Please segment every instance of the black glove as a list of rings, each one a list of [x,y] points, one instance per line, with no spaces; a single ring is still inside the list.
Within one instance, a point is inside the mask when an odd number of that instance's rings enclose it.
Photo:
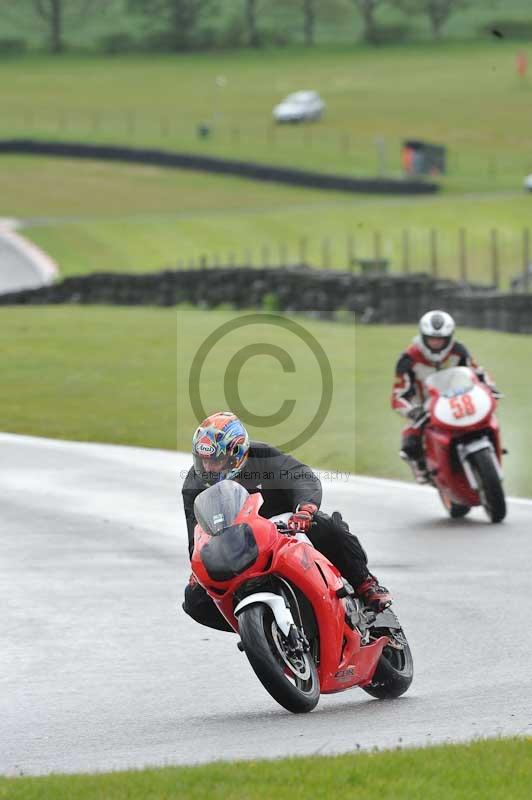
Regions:
[[[427,412],[423,406],[418,405],[413,407],[408,413],[407,416],[414,422],[419,422],[422,418],[426,416]]]

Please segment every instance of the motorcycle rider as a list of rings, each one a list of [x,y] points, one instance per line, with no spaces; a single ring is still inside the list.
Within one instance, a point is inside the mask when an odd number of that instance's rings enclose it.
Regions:
[[[289,530],[305,532],[315,547],[333,563],[354,588],[357,596],[378,612],[391,604],[392,599],[389,593],[368,570],[366,554],[356,536],[352,534],[339,513],[335,512],[330,516],[319,510],[322,498],[321,481],[310,468],[293,457],[263,442],[250,440],[242,422],[231,412],[226,411],[213,414],[203,421],[194,434],[192,452],[194,462],[185,479],[182,490],[183,502],[188,531],[189,555],[193,552],[196,520],[194,514],[194,500],[204,490],[221,480],[230,479],[239,483],[251,494],[259,491],[265,500],[259,512],[265,519],[291,511],[288,523]],[[201,585],[191,576],[185,594],[183,608],[196,622],[221,630],[233,631],[230,626]]]
[[[393,409],[409,420],[408,425],[403,429],[400,456],[409,462],[418,483],[428,483],[422,440],[423,428],[428,416],[423,405],[427,397],[424,380],[431,374],[438,370],[459,366],[466,366],[472,368],[480,380],[488,386],[494,395],[498,396],[497,389],[486,371],[476,363],[465,346],[454,339],[455,323],[451,315],[442,310],[431,310],[424,314],[419,321],[419,334],[399,357],[396,367],[391,402]]]

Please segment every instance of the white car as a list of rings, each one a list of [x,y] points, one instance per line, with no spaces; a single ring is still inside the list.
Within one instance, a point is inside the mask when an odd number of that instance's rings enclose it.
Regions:
[[[293,93],[289,95],[276,106],[273,110],[274,119],[279,123],[292,122],[300,122],[319,119],[325,108],[325,104],[316,91],[305,90]]]

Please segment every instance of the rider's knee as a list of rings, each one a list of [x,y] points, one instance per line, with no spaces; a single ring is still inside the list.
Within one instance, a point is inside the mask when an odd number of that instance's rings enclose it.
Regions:
[[[208,627],[223,631],[233,632],[232,628],[218,609],[213,601],[202,586],[198,584],[192,586],[188,584],[185,589],[182,607],[186,614],[200,624]]]
[[[205,590],[201,586],[197,585],[193,586],[187,585],[184,592],[184,600],[182,607],[185,613],[197,621],[201,621],[202,620],[197,618],[202,616],[201,611],[205,604],[206,594]]]
[[[422,442],[421,437],[410,434],[402,437],[401,448],[408,458],[416,459],[421,457],[423,451],[422,448]]]

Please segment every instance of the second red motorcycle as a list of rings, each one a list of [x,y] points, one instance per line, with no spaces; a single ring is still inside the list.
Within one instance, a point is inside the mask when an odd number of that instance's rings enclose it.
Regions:
[[[495,415],[496,399],[488,387],[481,382],[473,370],[467,367],[456,367],[433,373],[424,381],[430,395],[426,405],[428,417],[421,421],[426,465],[429,479],[438,490],[443,503],[452,518],[464,517],[472,507],[482,505],[492,523],[502,522],[506,514],[506,504],[502,481],[502,450],[499,425]]]
[[[413,666],[410,648],[395,614],[389,609],[377,614],[362,605],[353,590],[330,561],[315,549],[304,534],[294,534],[284,526],[258,515],[263,497],[258,493],[250,494],[235,481],[225,480],[202,492],[195,500],[196,531],[192,563],[193,573],[241,639],[240,645],[260,681],[274,699],[293,713],[308,712],[316,706],[321,693],[338,692],[357,685],[376,698],[398,697],[407,690],[412,680]]]

